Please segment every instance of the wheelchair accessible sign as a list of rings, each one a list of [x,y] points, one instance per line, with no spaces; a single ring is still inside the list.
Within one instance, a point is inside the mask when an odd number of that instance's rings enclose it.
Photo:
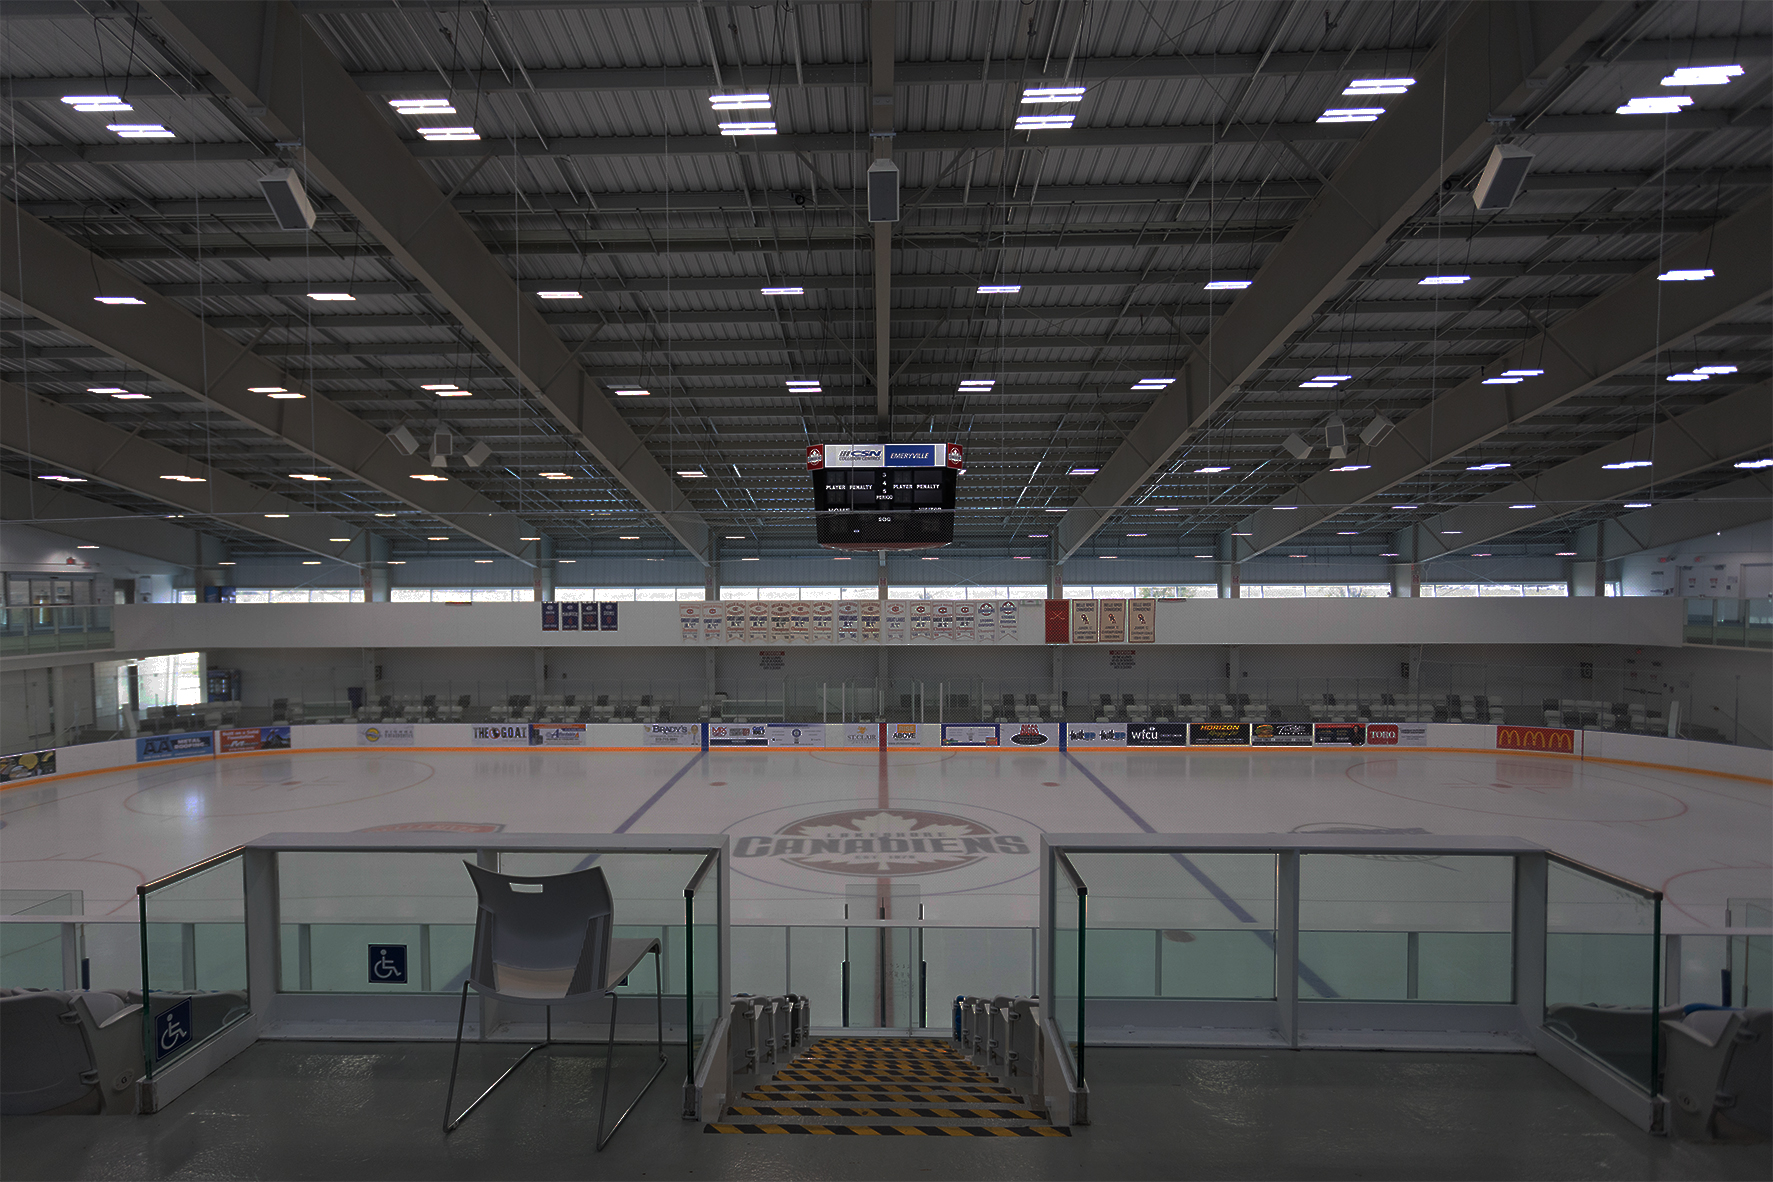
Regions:
[[[368,948],[368,983],[385,985],[408,983],[408,947],[404,945],[393,945],[371,944]]]

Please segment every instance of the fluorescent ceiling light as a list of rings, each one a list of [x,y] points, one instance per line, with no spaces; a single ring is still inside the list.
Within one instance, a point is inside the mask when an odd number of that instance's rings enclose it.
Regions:
[[[1744,72],[1742,66],[1736,64],[1678,68],[1670,75],[1661,79],[1661,85],[1668,87],[1683,87],[1727,84],[1731,78],[1741,76]]]
[[[433,383],[429,384],[422,384],[420,388],[427,391],[438,392],[452,390],[460,388],[454,383]]]
[[[56,474],[40,475],[38,478],[49,481],[64,483],[83,483],[87,482],[86,478],[82,478],[68,475]]]
[[[1297,559],[1305,559],[1309,557],[1307,554],[1289,554],[1287,557]]]
[[[1564,551],[1562,552],[1555,552],[1554,556],[1571,557],[1577,556],[1577,552]]]
[[[1739,461],[1734,464],[1734,468],[1748,470],[1773,468],[1773,457],[1763,457],[1758,459]]]
[[[1536,508],[1536,504],[1532,503],[1520,503],[1507,506],[1512,510],[1530,510]]]
[[[419,133],[427,142],[477,141],[481,138],[474,127],[461,127],[418,128]]]
[[[1295,505],[1290,505],[1284,506],[1276,505],[1270,507],[1278,511],[1293,511],[1299,507]]]
[[[638,535],[623,535],[619,536],[618,540],[640,540]]]
[[[390,106],[396,109],[399,114],[416,116],[454,113],[455,109],[449,98],[411,98],[388,100]]]
[[[760,294],[769,296],[800,295],[804,294],[804,288],[800,286],[785,286],[783,287],[765,287],[760,289]]]
[[[1518,384],[1525,379],[1518,377],[1502,377],[1501,376],[1484,379],[1481,384]]]
[[[1437,275],[1425,277],[1417,282],[1419,286],[1460,285],[1470,281],[1472,276],[1464,275]]]
[[[440,390],[436,392],[437,396],[441,398],[471,397],[473,392],[458,388],[449,388],[451,389]]]
[[[707,478],[707,472],[700,470],[678,470],[677,475],[682,478]]]
[[[1249,288],[1252,284],[1253,280],[1215,280],[1205,284],[1203,289],[1208,291],[1225,290],[1241,290]]]
[[[110,396],[118,400],[150,400],[151,396],[144,393],[124,391],[115,393]]]
[[[390,518],[398,516],[394,513],[389,513],[377,512],[373,516],[385,518]]]
[[[1670,374],[1665,380],[1673,382],[1701,382],[1710,380],[1711,375],[1694,372],[1694,373]]]
[[[126,111],[133,109],[132,105],[124,101],[120,96],[108,95],[69,95],[61,97],[60,101],[71,106],[74,110],[84,112]]]
[[[1156,390],[1163,389],[1174,382],[1176,378],[1170,377],[1168,378],[1150,378],[1138,380],[1133,386],[1132,390]]]
[[[1351,379],[1351,375],[1317,375],[1311,380],[1318,381],[1337,382]]]
[[[618,389],[614,391],[616,396],[621,397],[641,397],[650,396],[650,391],[643,389]]]
[[[1368,108],[1353,108],[1327,109],[1315,121],[1320,124],[1330,124],[1372,122],[1385,113],[1385,108],[1370,107]]]
[[[75,548],[80,549],[99,549],[100,547],[94,544],[80,544]]]
[[[574,300],[583,298],[582,294],[575,290],[561,290],[559,291],[541,291],[537,293],[537,298],[551,300]]]
[[[450,540],[448,536],[427,536],[426,541],[441,542]]]
[[[1300,383],[1300,388],[1312,388],[1321,389],[1334,388],[1337,383],[1330,381],[1325,381],[1311,380]]]
[[[1420,507],[1416,505],[1394,505],[1390,507],[1394,511],[1416,510]]]
[[[1708,375],[1724,375],[1738,372],[1738,367],[1734,365],[1713,365],[1699,367],[1692,371],[1697,374]]]
[[[142,305],[146,302],[138,298],[127,296],[94,296],[95,302],[113,306],[136,305]]]
[[[1045,512],[1050,513],[1064,513],[1068,511],[1066,508],[1053,508],[1049,507],[1044,509]]]
[[[287,514],[268,513],[263,515],[266,519],[286,519],[291,515]]]
[[[761,559],[756,557],[742,557],[739,561],[748,562],[754,562],[761,561]]]
[[[1022,286],[1018,284],[986,284],[977,286],[976,294],[1016,294],[1020,292]]]
[[[1646,502],[1631,502],[1623,504],[1623,508],[1630,509],[1646,509],[1652,507],[1652,503]]]
[[[1099,468],[1095,467],[1072,467],[1067,474],[1075,476],[1083,476],[1094,475],[1099,472]]]
[[[1646,460],[1628,460],[1600,465],[1603,470],[1629,470],[1653,467],[1652,461]]]
[[[443,482],[449,479],[444,476],[432,473],[418,473],[411,474],[410,478],[421,481],[430,482]]]
[[[490,564],[495,560],[486,559],[481,560],[472,560],[477,564]]]
[[[279,394],[288,392],[285,388],[279,387],[249,387],[248,391],[253,393],[266,394]]]
[[[1028,87],[1023,90],[1020,101],[1023,104],[1050,104],[1080,101],[1088,88],[1080,87]]]
[[[266,390],[266,396],[273,400],[301,400],[305,398],[303,394],[286,390],[276,390],[274,391]]]
[[[768,109],[772,105],[769,93],[740,94],[711,95],[708,100],[713,110],[731,110]]]
[[[1050,535],[1046,533],[1040,533],[1038,534],[1032,533],[1027,536],[1031,539],[1045,539],[1050,537]]]
[[[1211,474],[1222,473],[1230,470],[1228,466],[1207,466],[1195,470],[1195,474]]]
[[[539,472],[538,477],[550,480],[570,480],[572,477],[567,472],[552,471],[548,472]]]
[[[1215,555],[1205,554],[1197,554],[1192,556],[1195,559],[1212,559]]]
[[[1455,536],[1462,535],[1462,530],[1442,530],[1440,533],[1447,536]]]
[[[156,139],[175,138],[175,134],[160,124],[108,124],[107,128],[117,134],[120,138],[131,139]]]
[[[1341,93],[1345,96],[1354,96],[1404,94],[1415,84],[1415,78],[1382,78],[1353,80]]]
[[[310,473],[292,473],[290,478],[310,482],[329,482],[332,478],[329,476]]]
[[[1352,472],[1356,471],[1367,470],[1371,468],[1371,464],[1348,464],[1330,469],[1331,472]]]
[[[1471,557],[1489,557],[1493,555],[1489,552],[1474,552]]]
[[[329,538],[328,541],[332,543],[348,543],[351,539],[348,538],[338,537],[336,538]]]
[[[750,122],[723,122],[718,125],[720,134],[730,136],[760,136],[777,134],[776,122],[770,121],[752,121]]]
[[[1671,282],[1694,282],[1706,280],[1715,276],[1715,272],[1711,269],[1672,269],[1657,276],[1660,281]]]
[[[1100,555],[1099,557],[1103,560],[1118,560],[1119,555]]]
[[[995,379],[980,379],[978,380],[964,380],[959,383],[959,390],[964,391],[982,391],[989,390],[995,386]]]
[[[97,394],[114,395],[128,392],[124,388],[116,387],[88,387],[86,392]]]
[[[159,477],[160,479],[179,483],[201,483],[206,482],[206,478],[201,478],[180,474],[166,474]]]
[[[1629,115],[1672,114],[1677,113],[1684,107],[1691,105],[1694,100],[1687,96],[1659,95],[1633,97],[1627,103],[1616,108],[1616,114]]]
[[[1526,377],[1541,376],[1546,372],[1541,369],[1511,369],[1503,372],[1500,376],[1505,377],[1525,378]]]
[[[1506,469],[1511,467],[1511,464],[1506,462],[1490,462],[1468,466],[1467,471],[1488,471]]]
[[[1059,114],[1018,116],[1014,130],[1023,131],[1058,129],[1070,129],[1073,125],[1076,115],[1069,113]]]
[[[1141,532],[1137,533],[1127,533],[1126,537],[1144,537],[1148,536],[1146,533]]]
[[[1241,537],[1246,537],[1253,536],[1253,533],[1249,532],[1240,532],[1234,531],[1232,536]]]
[[[1179,511],[1179,507],[1171,506],[1161,506],[1154,509],[1155,512],[1164,513],[1171,513]]]
[[[319,565],[321,564],[320,560],[304,560],[301,565]]]
[[[306,295],[312,300],[319,302],[355,302],[355,296],[347,293],[321,292],[310,292]]]
[[[1385,557],[1400,557],[1399,552],[1383,552],[1378,556]]]
[[[1349,530],[1351,531],[1337,531],[1338,536],[1358,536],[1358,531]]]

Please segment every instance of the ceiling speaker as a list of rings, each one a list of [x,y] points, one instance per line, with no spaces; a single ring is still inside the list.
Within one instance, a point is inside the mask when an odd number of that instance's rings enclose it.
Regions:
[[[900,171],[891,160],[881,159],[873,162],[867,172],[868,218],[870,222],[896,222],[900,215]]]
[[[475,443],[462,457],[469,468],[479,468],[492,454],[492,449],[487,443],[481,441]]]
[[[293,169],[284,168],[260,177],[259,184],[280,228],[287,230],[312,230],[316,221],[316,213]]]
[[[1295,459],[1304,460],[1312,454],[1313,449],[1299,434],[1295,433],[1289,435],[1283,442],[1283,446]]]
[[[409,427],[403,424],[388,433],[387,437],[393,446],[403,455],[410,456],[418,450],[419,440]]]
[[[1394,425],[1383,414],[1376,414],[1372,421],[1361,431],[1360,440],[1369,446],[1374,446],[1390,433]]]
[[[1473,191],[1474,204],[1478,210],[1495,211],[1509,209],[1518,196],[1533,159],[1533,153],[1511,145],[1496,145],[1493,149]]]

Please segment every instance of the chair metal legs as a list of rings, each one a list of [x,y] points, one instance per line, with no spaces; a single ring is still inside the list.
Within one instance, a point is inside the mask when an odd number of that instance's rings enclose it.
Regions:
[[[657,1018],[656,1045],[658,1067],[605,1133],[605,1127],[612,1076],[618,999],[612,990],[606,994],[610,1001],[610,1020],[596,1143],[596,1151],[602,1151],[664,1070],[668,1059],[663,1048],[663,1014],[662,959],[658,950],[654,950]],[[553,1044],[551,1029],[551,1006],[545,1006],[545,1041],[530,1047],[483,1092],[459,1114],[452,1117],[454,1091],[458,1073],[469,985],[464,981],[449,1087],[446,1099],[444,1134],[451,1132],[483,1101],[537,1051]]]
[[[464,984],[449,1087],[446,1102],[444,1133],[452,1132],[466,1117],[535,1052],[552,1044],[551,1029],[551,1006],[545,1005],[545,1038],[543,1043],[530,1046],[519,1059],[508,1068],[477,1098],[458,1115],[451,1119],[450,1113],[453,1106],[453,1094],[457,1076],[469,986],[465,980]]]
[[[617,1003],[613,991],[606,995],[611,999],[609,1036],[606,1045],[606,1062],[600,1107],[596,1151],[601,1152],[663,1071],[667,1063],[663,1042],[662,962],[660,951],[654,948],[657,1020],[657,1041],[656,1046],[658,1066],[646,1083],[619,1116],[606,1135],[603,1131],[610,1089],[613,1061]]]

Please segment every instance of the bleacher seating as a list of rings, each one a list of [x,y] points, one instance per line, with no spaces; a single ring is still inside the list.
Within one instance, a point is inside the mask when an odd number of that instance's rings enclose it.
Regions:
[[[141,1005],[122,991],[79,991],[0,989],[0,1043],[6,1050],[0,1057],[0,1115],[133,1113],[136,1109],[135,1084],[141,1073],[142,1051]]]

